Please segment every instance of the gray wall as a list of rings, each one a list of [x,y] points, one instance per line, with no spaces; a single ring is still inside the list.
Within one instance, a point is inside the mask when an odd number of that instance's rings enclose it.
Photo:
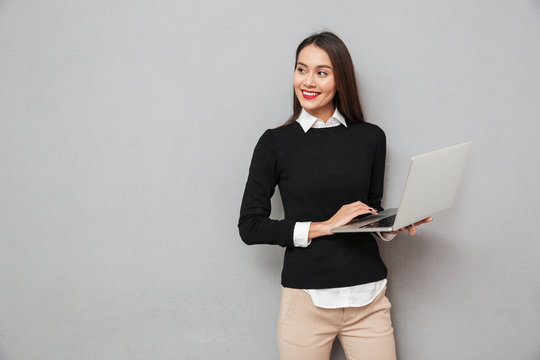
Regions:
[[[41,359],[277,359],[276,332],[283,248],[268,246],[246,246],[239,238],[236,223],[253,147],[264,130],[284,122],[291,112],[293,54],[298,43],[312,32],[330,28],[344,39],[354,57],[366,118],[387,131],[388,147],[385,207],[397,203],[411,155],[471,138],[475,143],[455,207],[424,226],[414,238],[404,234],[380,247],[390,272],[389,288],[399,359],[540,359],[540,272],[538,231],[534,227],[539,218],[540,52],[540,3],[536,1],[345,1],[337,5],[317,0],[306,3],[235,1],[223,2],[131,1],[3,0],[0,7],[0,360]],[[275,195],[273,216],[282,217],[280,198]],[[340,346],[335,345],[332,359],[345,359]]]

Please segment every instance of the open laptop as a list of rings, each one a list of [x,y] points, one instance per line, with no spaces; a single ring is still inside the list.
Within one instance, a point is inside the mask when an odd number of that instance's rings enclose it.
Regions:
[[[366,232],[395,231],[419,221],[451,207],[455,198],[460,180],[473,142],[469,141],[419,155],[413,156],[399,207],[385,210],[379,213],[352,220],[348,224],[332,229],[332,233],[353,232]]]

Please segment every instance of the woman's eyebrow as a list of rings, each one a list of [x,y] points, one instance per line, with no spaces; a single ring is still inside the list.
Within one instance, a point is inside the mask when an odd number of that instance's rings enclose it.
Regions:
[[[318,65],[315,67],[320,68],[327,68],[331,70],[333,69],[330,66],[326,65],[322,64],[324,65]],[[301,62],[297,62],[297,65],[301,65],[307,67],[308,67],[307,65]]]

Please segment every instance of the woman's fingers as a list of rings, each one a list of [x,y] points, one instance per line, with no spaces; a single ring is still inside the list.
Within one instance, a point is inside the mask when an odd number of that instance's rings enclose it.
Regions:
[[[360,208],[355,210],[353,214],[353,218],[364,214],[378,214],[377,210],[367,207],[365,208]]]
[[[417,233],[416,232],[415,226],[416,226],[433,221],[432,217],[428,217],[407,227],[407,229],[410,235],[413,236]]]
[[[365,204],[360,201],[356,201],[342,206],[334,216],[329,221],[335,226],[340,226],[348,223],[354,218],[364,214],[377,214],[377,210]]]
[[[405,231],[406,228],[402,228],[400,229],[395,231],[389,232],[392,234],[396,234],[396,235],[404,231]]]
[[[398,234],[406,230],[408,231],[411,236],[414,236],[416,233],[415,225],[416,226],[433,221],[432,217],[429,217],[420,221],[405,227],[395,231],[389,232],[393,234]]]
[[[429,217],[427,218],[415,223],[414,225],[416,226],[426,223],[431,222],[433,220],[432,217]]]
[[[355,201],[355,202],[343,206],[344,214],[343,214],[346,218],[346,223],[347,223],[356,217],[366,214],[378,214],[377,210],[367,205],[360,201]]]
[[[348,213],[352,215],[352,218],[364,214],[371,213],[375,214],[378,213],[377,210],[359,201],[349,204],[345,205],[350,212]]]

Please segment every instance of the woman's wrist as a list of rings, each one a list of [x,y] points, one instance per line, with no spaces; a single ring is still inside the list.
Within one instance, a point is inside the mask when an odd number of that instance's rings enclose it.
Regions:
[[[326,221],[322,222],[311,222],[311,224],[309,230],[308,238],[311,239],[327,235],[332,235],[331,229],[331,225]]]

